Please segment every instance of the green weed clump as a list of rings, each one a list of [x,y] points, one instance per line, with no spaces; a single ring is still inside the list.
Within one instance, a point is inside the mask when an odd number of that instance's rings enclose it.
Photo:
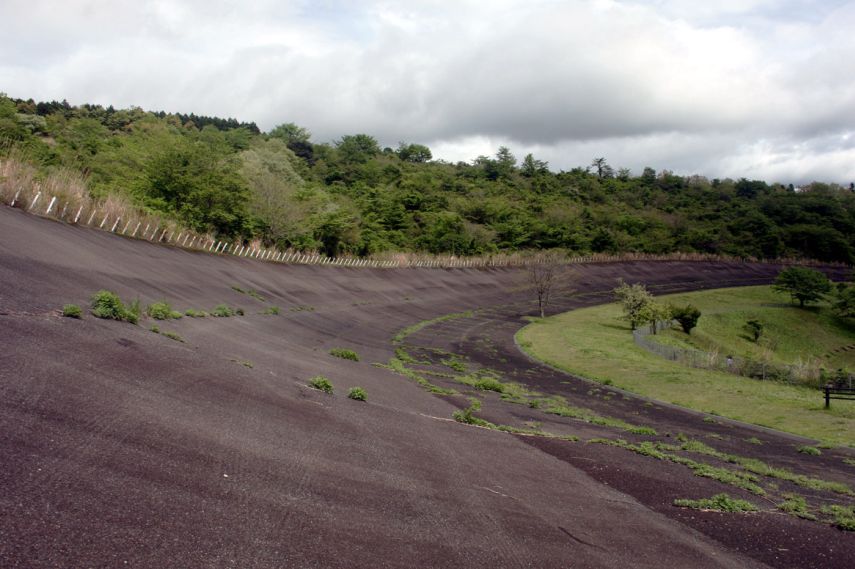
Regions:
[[[839,529],[846,531],[855,531],[855,506],[850,506],[830,505],[821,507],[821,513],[832,516],[834,525]]]
[[[208,316],[207,312],[200,310],[196,310],[191,308],[186,310],[184,314],[186,316],[194,318],[203,318]]]
[[[80,319],[82,316],[82,310],[78,305],[74,304],[67,304],[63,306],[62,315],[65,317]]]
[[[183,316],[180,312],[173,310],[169,304],[164,301],[160,301],[151,304],[147,307],[146,312],[149,317],[159,320],[179,319]]]
[[[347,397],[354,400],[359,401],[366,401],[367,397],[367,393],[365,389],[360,387],[354,387],[349,390]]]
[[[778,509],[784,512],[800,518],[811,520],[815,520],[817,519],[815,515],[809,512],[805,498],[796,494],[785,494],[785,501],[778,505]]]
[[[481,406],[480,401],[476,399],[470,399],[471,403],[469,407],[465,409],[455,411],[452,415],[455,421],[466,424],[474,425],[494,429],[498,428],[496,425],[485,420],[474,416],[474,412],[480,410]]]
[[[92,295],[91,302],[92,314],[99,318],[126,321],[133,324],[138,324],[140,312],[139,300],[134,301],[129,307],[125,307],[116,293],[106,290],[101,290]]]
[[[329,350],[329,354],[336,357],[353,361],[360,361],[358,354],[354,351],[350,349],[340,348],[333,348]]]
[[[322,375],[318,375],[313,377],[309,380],[308,385],[313,388],[328,394],[333,394],[333,386],[329,379]]]
[[[156,334],[160,334],[160,330],[158,326],[157,325],[153,325],[148,329],[152,332]]]
[[[211,311],[211,315],[215,317],[231,317],[235,315],[235,311],[227,305],[223,304],[219,304]]]
[[[749,512],[754,512],[758,511],[758,507],[747,501],[733,498],[724,492],[707,499],[692,500],[686,499],[680,499],[674,500],[674,505],[680,507],[702,510],[707,510],[732,513]]]
[[[181,336],[174,332],[168,331],[164,331],[166,332],[162,332],[162,335],[168,338],[179,342],[184,343],[185,341]]]
[[[261,313],[264,315],[279,315],[281,311],[279,306],[273,306],[269,307]]]
[[[813,446],[805,445],[801,446],[797,449],[799,453],[815,456],[818,456],[822,454],[821,450]]]

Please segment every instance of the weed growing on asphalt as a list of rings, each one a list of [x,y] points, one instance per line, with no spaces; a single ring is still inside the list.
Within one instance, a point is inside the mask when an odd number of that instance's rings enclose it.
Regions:
[[[806,445],[798,447],[797,451],[800,453],[809,455],[814,456],[818,456],[822,454],[821,450],[813,446]]]
[[[194,318],[203,318],[208,316],[207,312],[200,310],[196,310],[191,308],[186,310],[184,314],[186,316]]]
[[[804,497],[796,494],[784,494],[785,501],[777,505],[779,510],[797,517],[814,521],[818,518],[808,510],[808,506]]]
[[[139,320],[139,300],[134,301],[131,306],[126,308],[116,293],[106,290],[101,290],[92,295],[91,302],[92,314],[99,318],[116,320],[129,322],[133,324],[137,324]]]
[[[261,296],[261,294],[254,290],[250,289],[244,289],[239,286],[233,285],[230,287],[237,292],[243,294],[250,296],[262,302],[266,302],[265,298]]]
[[[160,330],[158,326],[157,325],[153,325],[148,329],[152,332],[156,334],[160,334]]]
[[[160,301],[151,304],[146,308],[146,312],[149,317],[159,320],[179,319],[183,316],[180,312],[173,310],[169,304],[164,301]]]
[[[254,364],[250,361],[241,359],[233,358],[231,361],[239,364],[250,369],[254,368]]]
[[[174,332],[168,331],[164,331],[166,332],[162,332],[162,335],[168,338],[179,342],[184,343],[185,341],[181,336]]]
[[[763,443],[759,438],[755,437],[751,437],[746,439],[745,440],[745,441],[751,444],[758,445],[762,445]]]
[[[844,458],[843,461],[846,464],[851,466],[855,466],[855,459],[849,458]]]
[[[750,512],[754,512],[758,511],[758,507],[747,501],[734,498],[725,493],[721,493],[707,499],[692,500],[686,499],[678,499],[673,502],[675,506],[700,510],[704,510],[733,513]]]
[[[307,311],[311,312],[315,310],[314,306],[308,305],[297,305],[299,306],[294,306],[290,308],[291,313],[292,312],[300,312]]]
[[[235,311],[226,304],[219,304],[211,311],[211,315],[215,317],[231,317],[235,315]]]
[[[82,316],[82,310],[78,305],[74,304],[67,304],[63,306],[62,315],[65,317],[80,319]]]
[[[313,377],[309,380],[308,385],[313,388],[328,394],[333,394],[333,386],[329,379],[322,375],[318,375]]]
[[[465,409],[455,411],[452,415],[455,421],[466,424],[479,426],[494,429],[498,428],[496,425],[485,420],[474,416],[474,412],[480,410],[481,406],[480,401],[474,398],[470,398],[470,406]]]
[[[366,401],[367,397],[367,393],[365,389],[360,387],[352,387],[349,391],[347,397],[354,400],[359,401]]]
[[[341,348],[333,348],[329,350],[329,354],[333,356],[338,358],[345,359],[358,362],[360,359],[357,353],[351,349]]]
[[[274,305],[269,307],[260,314],[267,315],[279,315],[280,313],[280,307]]]
[[[822,513],[833,517],[832,523],[839,529],[847,531],[855,531],[855,506],[826,505],[821,508]]]

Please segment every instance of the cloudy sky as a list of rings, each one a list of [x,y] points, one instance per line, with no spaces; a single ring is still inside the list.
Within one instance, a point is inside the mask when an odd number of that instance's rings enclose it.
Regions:
[[[369,133],[391,147],[402,141],[429,144],[435,157],[455,161],[493,154],[503,144],[520,157],[530,151],[556,169],[568,169],[604,155],[614,167],[628,167],[638,174],[645,166],[713,177],[745,177],[797,183],[815,179],[848,184],[855,176],[855,1],[831,0],[501,0],[430,0],[405,2],[326,0],[271,0],[248,3],[210,0],[63,0],[0,0],[0,91],[21,98],[58,99],[231,117],[255,122],[265,131],[284,121],[307,127],[317,142],[328,142],[344,134]]]

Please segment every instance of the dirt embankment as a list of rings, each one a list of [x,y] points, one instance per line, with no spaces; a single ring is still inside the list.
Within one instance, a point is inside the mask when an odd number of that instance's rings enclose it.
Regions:
[[[723,517],[672,512],[659,479],[689,482],[616,448],[518,437],[450,422],[459,400],[432,396],[409,380],[372,364],[392,357],[391,337],[401,328],[441,314],[491,306],[493,317],[453,328],[425,328],[423,337],[495,363],[472,344],[479,334],[492,339],[508,374],[532,368],[508,343],[528,306],[521,273],[509,270],[378,270],[276,265],[188,252],[72,227],[0,208],[0,564],[4,567],[482,567],[655,567],[852,566],[853,537],[816,524],[816,533],[783,516]],[[767,265],[657,263],[581,267],[581,291],[611,289],[616,278],[695,288],[737,282],[768,282],[777,269]],[[86,305],[90,295],[103,287],[146,303],[165,298],[176,308],[209,310],[220,303],[243,307],[245,317],[184,319],[157,324],[183,337],[183,343],[128,324],[86,317],[81,321],[60,317],[57,310],[67,303]],[[677,411],[653,408],[648,415],[658,428],[688,420]],[[328,376],[336,388],[331,397],[305,387],[306,379],[319,373]],[[327,353],[332,346],[355,349],[362,361],[337,360]],[[346,399],[347,387],[366,387],[368,403]],[[634,412],[622,401],[600,402],[613,415]],[[545,372],[531,381],[560,390],[561,381]],[[801,557],[782,556],[784,549],[805,551]],[[712,495],[717,482],[695,490]],[[496,405],[492,413],[519,413]],[[231,288],[256,291],[262,300]],[[275,304],[280,315],[262,314]],[[632,464],[626,477],[615,474]]]

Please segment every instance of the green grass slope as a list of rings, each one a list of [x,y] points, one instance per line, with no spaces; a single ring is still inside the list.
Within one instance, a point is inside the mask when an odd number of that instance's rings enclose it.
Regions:
[[[649,397],[699,410],[835,443],[855,446],[855,403],[834,402],[830,410],[824,410],[821,391],[806,387],[751,379],[720,372],[691,368],[655,355],[636,345],[618,306],[612,304],[570,312],[534,322],[517,334],[519,345],[532,356],[568,372],[611,384]],[[855,353],[832,351],[855,342],[855,326],[833,316],[827,307],[800,309],[786,304],[787,297],[773,293],[767,286],[699,292],[662,297],[658,300],[679,304],[690,302],[700,308],[703,314],[691,339],[675,329],[660,337],[663,343],[711,350],[717,346],[720,351],[785,364],[819,358],[824,367],[831,370],[855,364]],[[758,344],[751,341],[741,327],[747,318],[759,318],[765,325],[764,336]]]

